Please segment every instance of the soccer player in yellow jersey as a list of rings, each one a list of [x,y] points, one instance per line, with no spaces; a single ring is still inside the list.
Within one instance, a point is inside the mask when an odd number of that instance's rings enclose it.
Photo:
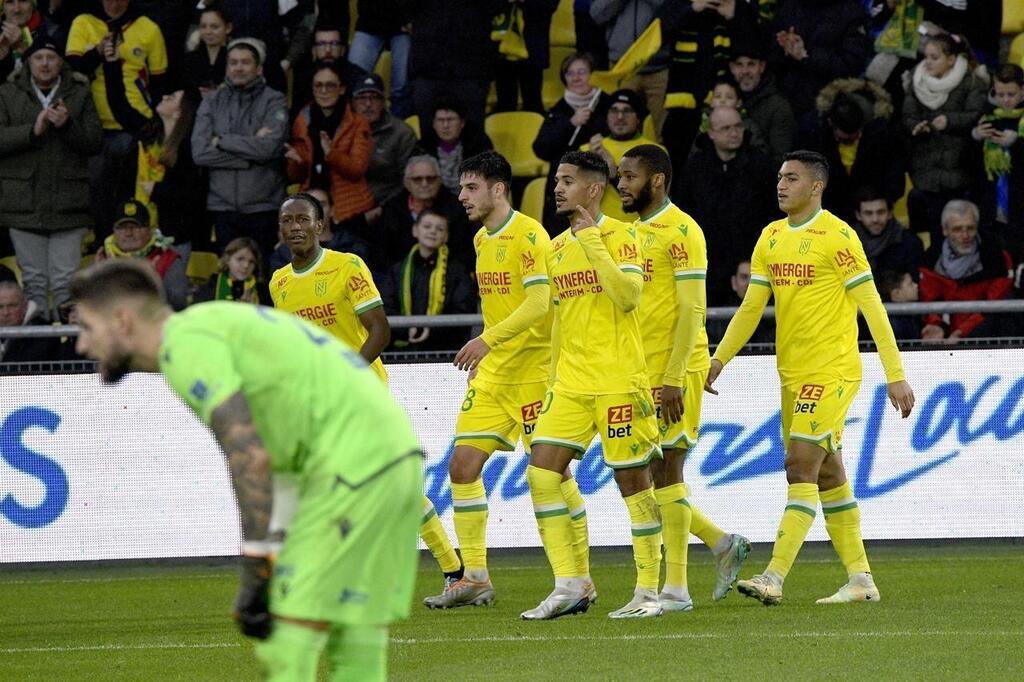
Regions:
[[[663,460],[653,459],[651,465],[662,522],[666,569],[665,582],[659,598],[664,611],[691,611],[686,572],[689,536],[691,531],[705,542],[716,557],[717,575],[713,599],[723,599],[732,587],[751,546],[747,538],[726,533],[704,516],[692,502],[682,473],[687,450],[697,444],[703,389],[710,362],[705,328],[707,255],[704,234],[696,222],[667,198],[672,172],[670,157],[660,146],[643,145],[627,150],[620,162],[618,187],[625,210],[640,214],[635,224],[643,253],[644,285],[639,310],[648,374],[658,417]]]
[[[370,365],[372,370],[386,383],[387,376],[379,356],[390,340],[390,330],[381,299],[370,272],[364,262],[357,255],[329,250],[320,246],[318,235],[323,231],[325,218],[322,205],[313,195],[301,193],[287,197],[279,211],[280,232],[292,255],[292,262],[273,273],[270,286],[271,296],[275,307],[297,315],[324,329],[357,351]],[[424,512],[419,534],[439,564],[448,584],[462,578],[462,565],[428,497],[423,496]],[[289,482],[283,481],[274,485],[288,486]]]
[[[828,180],[828,162],[816,152],[797,151],[786,154],[777,179],[778,205],[787,217],[767,225],[757,241],[751,261],[751,284],[712,360],[706,385],[709,392],[720,373],[751,336],[771,295],[775,296],[777,363],[781,381],[782,427],[786,451],[787,501],[768,568],[763,573],[737,583],[738,591],[771,606],[781,601],[783,584],[821,504],[829,537],[848,573],[848,583],[818,604],[881,600],[867,560],[860,529],[860,513],[843,465],[841,449],[845,415],[860,385],[862,375],[858,344],[857,309],[863,313],[885,369],[890,400],[906,419],[914,405],[914,395],[904,375],[894,336],[858,236],[846,223],[821,207],[822,195]]]
[[[658,429],[650,396],[638,312],[643,280],[639,246],[633,226],[602,216],[598,210],[608,177],[607,164],[593,152],[571,152],[562,157],[556,171],[555,199],[558,213],[571,216],[572,227],[551,241],[548,270],[552,283],[555,318],[552,330],[552,386],[546,395],[535,430],[527,476],[541,538],[555,577],[555,589],[536,607],[521,614],[526,620],[544,620],[587,610],[593,583],[582,572],[574,556],[571,513],[560,488],[562,473],[571,460],[583,456],[596,432],[601,434],[605,463],[611,467],[629,512],[638,580],[632,601],[608,615],[613,618],[657,617],[663,612],[657,597],[661,556],[661,526],[649,469],[651,457],[660,457]]]
[[[465,568],[465,578],[447,587],[443,594],[426,598],[428,608],[445,608],[492,603],[495,594],[486,563],[487,492],[480,477],[484,464],[495,450],[513,450],[520,437],[529,452],[534,426],[546,392],[550,361],[550,287],[547,272],[548,235],[540,224],[510,207],[511,166],[499,153],[488,151],[464,161],[460,168],[460,199],[470,220],[483,223],[474,240],[477,257],[476,271],[484,320],[484,333],[468,342],[455,357],[455,365],[472,373],[456,426],[455,447],[449,465],[456,532]],[[566,473],[560,487],[573,517],[574,546],[582,572],[589,573],[589,551],[585,507],[576,482]]]

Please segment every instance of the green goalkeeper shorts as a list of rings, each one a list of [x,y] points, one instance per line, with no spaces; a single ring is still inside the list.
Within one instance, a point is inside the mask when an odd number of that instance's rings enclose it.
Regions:
[[[355,483],[346,480],[342,472],[319,470],[305,473],[300,483],[298,504],[275,564],[270,587],[270,610],[275,616],[343,624],[384,625],[408,616],[418,563],[417,534],[422,514],[422,456],[418,453],[411,453],[386,466],[363,481]]]

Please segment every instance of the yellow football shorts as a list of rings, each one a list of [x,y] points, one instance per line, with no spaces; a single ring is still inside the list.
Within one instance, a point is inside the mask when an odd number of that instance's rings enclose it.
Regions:
[[[455,440],[456,445],[469,445],[489,454],[496,450],[511,451],[515,449],[515,445],[521,436],[525,449],[529,451],[531,440],[546,391],[546,382],[507,385],[493,383],[474,378],[469,384],[457,418]]]
[[[533,442],[563,447],[576,451],[576,458],[582,458],[595,435],[601,435],[605,463],[611,468],[622,469],[647,465],[653,456],[661,456],[658,427],[654,407],[650,400],[646,389],[632,393],[601,395],[587,395],[571,393],[555,388],[547,392],[533,436]]]
[[[674,424],[667,424],[662,413],[661,396],[663,380],[662,375],[652,375],[650,379],[653,401],[656,408],[656,415],[660,433],[660,442],[662,449],[689,449],[696,445],[698,438],[704,386],[709,370],[705,369],[686,373],[683,389],[684,412],[681,420]]]
[[[842,439],[846,415],[860,387],[860,381],[847,381],[830,377],[826,380],[812,379],[782,387],[782,436],[787,449],[791,439],[819,445],[830,455],[842,448]]]

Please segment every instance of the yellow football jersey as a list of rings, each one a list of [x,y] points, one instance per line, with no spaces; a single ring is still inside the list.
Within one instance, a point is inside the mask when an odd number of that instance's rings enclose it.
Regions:
[[[295,271],[290,263],[274,272],[270,285],[270,292],[275,307],[292,313],[324,329],[358,352],[370,334],[357,316],[384,305],[369,270],[359,256],[321,248],[320,254],[314,262],[301,271]],[[370,366],[386,383],[387,377],[382,361],[378,357]]]
[[[607,186],[601,202],[601,210],[604,215],[625,222],[632,222],[634,217],[629,215],[624,211],[619,193],[614,185],[616,179],[612,178]],[[622,157],[628,150],[640,145],[651,144],[664,148],[654,140],[644,137],[640,132],[635,137],[628,140],[616,140],[610,137],[604,137],[602,144],[610,153],[616,164],[621,163]],[[581,145],[581,151],[590,151],[590,144]]]
[[[117,51],[121,61],[124,92],[129,104],[144,116],[150,119],[154,114],[155,103],[151,106],[139,86],[139,81],[148,87],[150,76],[163,74],[168,69],[168,57],[162,33],[158,25],[146,16],[141,16],[126,23],[122,29]],[[65,52],[69,56],[81,56],[91,51],[110,30],[105,21],[92,14],[81,14],[72,21]],[[116,120],[108,100],[104,69],[99,67],[90,77],[94,76],[91,86],[95,106],[103,128],[110,130],[120,130],[122,126]]]
[[[512,211],[504,223],[492,233],[483,226],[475,236],[474,243],[477,256],[476,272],[485,330],[500,323],[524,302],[526,287],[549,283],[546,256],[550,242],[548,234],[540,223],[517,211]],[[492,349],[478,365],[478,375],[485,381],[500,384],[522,384],[547,381],[550,367],[550,333],[551,317],[550,313],[526,331]]]
[[[640,217],[635,224],[643,253],[644,285],[640,306],[640,321],[648,367],[651,374],[662,374],[672,349],[678,316],[675,286],[675,280],[692,279],[705,280],[708,265],[706,244],[703,232],[694,219],[668,200],[662,207],[650,215]],[[706,331],[702,324],[693,352],[686,362],[686,371],[705,370],[711,365]],[[652,359],[662,366],[656,368]]]
[[[769,286],[775,298],[777,363],[783,386],[810,376],[830,375],[852,381],[861,379],[861,364],[858,346],[857,303],[846,293],[852,288],[872,281],[873,277],[860,240],[851,226],[823,208],[801,225],[790,226],[787,219],[776,220],[765,227],[755,247],[751,263],[751,286]]]
[[[590,395],[626,393],[647,387],[647,374],[641,335],[638,308],[624,314],[603,291],[599,276],[570,228],[552,240],[548,267],[552,283],[552,294],[559,326],[559,348],[556,385],[567,392]],[[628,224],[602,215],[597,218],[597,225],[610,256],[622,271],[643,275],[635,228]]]

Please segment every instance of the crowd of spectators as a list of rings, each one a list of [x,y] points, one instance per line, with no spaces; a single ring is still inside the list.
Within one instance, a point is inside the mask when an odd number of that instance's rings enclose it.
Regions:
[[[213,298],[266,303],[266,281],[291,255],[278,227],[278,208],[287,191],[302,190],[320,198],[328,218],[321,245],[358,254],[371,266],[390,314],[475,313],[474,232],[458,199],[458,164],[493,145],[483,125],[487,112],[518,110],[545,114],[535,139],[522,141],[550,167],[542,216],[549,233],[562,230],[550,197],[557,160],[568,151],[587,148],[605,157],[613,178],[622,155],[636,144],[661,143],[672,157],[676,178],[670,197],[703,226],[710,256],[709,305],[737,305],[749,281],[749,254],[763,225],[779,217],[773,185],[782,154],[801,147],[823,153],[832,170],[823,205],[853,225],[865,247],[883,297],[894,302],[993,299],[1019,296],[1024,241],[1024,71],[1000,50],[1001,2],[985,0],[572,0],[577,50],[552,64],[551,28],[560,0],[200,0],[199,4],[150,0],[4,0],[0,47],[0,209],[0,258],[15,255],[21,286],[0,267],[0,326],[69,322],[69,280],[84,258],[145,257],[161,273],[174,308]],[[900,336],[949,343],[964,337],[1016,332],[997,318],[972,314],[900,319]],[[632,77],[603,91],[593,74],[618,60],[657,18],[661,23],[661,47]],[[437,328],[395,333],[396,348],[455,349],[468,330]],[[43,340],[0,342],[0,360],[66,353]],[[187,264],[200,251],[219,256],[214,274],[189,281]],[[564,94],[545,112],[545,73],[560,76]],[[612,180],[601,210],[628,220]],[[895,217],[903,200],[907,225]],[[378,68],[386,50],[391,68]]]

